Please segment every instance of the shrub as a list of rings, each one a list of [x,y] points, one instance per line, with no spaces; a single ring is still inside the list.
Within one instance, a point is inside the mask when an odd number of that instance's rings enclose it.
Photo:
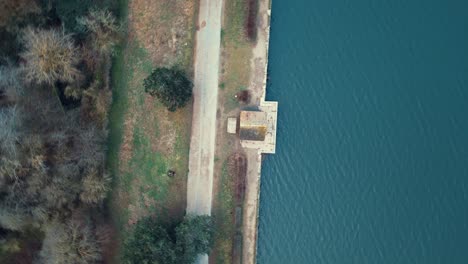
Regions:
[[[65,96],[70,99],[77,100],[81,98],[83,91],[83,90],[75,86],[70,86],[70,85],[65,88],[64,93]]]
[[[213,222],[211,217],[207,215],[201,216],[187,216],[181,224],[176,227],[176,241],[177,239],[176,251],[179,258],[179,263],[194,263],[197,255],[202,254],[206,254],[210,251],[213,241],[214,230],[213,227]]]
[[[211,216],[187,216],[175,229],[175,241],[167,233],[173,233],[174,230],[166,228],[158,224],[150,217],[139,220],[136,225],[131,235],[125,243],[124,254],[123,259],[125,264],[148,263],[152,263],[171,264],[175,263],[180,264],[193,264],[198,254],[208,253],[212,245],[213,231],[213,224]]]
[[[106,174],[99,174],[96,169],[92,169],[82,180],[82,191],[80,195],[80,200],[85,203],[90,204],[97,204],[103,201],[106,196],[108,189],[109,191],[110,177]]]
[[[176,258],[174,250],[174,243],[171,241],[167,232],[164,228],[154,223],[154,220],[148,217],[138,221],[130,237],[125,241],[125,245],[123,257],[123,263],[128,264],[150,263],[157,264],[175,264]]]
[[[78,25],[82,28],[81,30],[89,34],[90,41],[90,45],[95,49],[102,53],[107,54],[112,53],[114,48],[117,43],[121,29],[121,26],[117,23],[116,19],[111,12],[106,10],[102,10],[92,9],[87,16],[79,18],[77,19]]]
[[[83,113],[87,115],[90,120],[94,120],[101,128],[106,127],[108,111],[112,102],[112,94],[110,89],[103,87],[99,81],[94,81],[88,89],[82,91],[82,98],[82,106]]]
[[[77,65],[79,61],[79,57],[70,35],[66,35],[63,31],[59,31],[54,29],[47,30],[41,29],[34,29],[29,27],[24,30],[21,40],[25,49],[20,55],[26,62],[24,69],[26,82],[35,82],[40,84],[45,83],[51,85],[57,81],[70,82],[74,81],[80,74]]]
[[[169,111],[173,111],[184,106],[192,96],[192,88],[193,86],[191,82],[181,70],[165,68],[156,68],[144,81],[145,92],[157,97],[166,106]]]

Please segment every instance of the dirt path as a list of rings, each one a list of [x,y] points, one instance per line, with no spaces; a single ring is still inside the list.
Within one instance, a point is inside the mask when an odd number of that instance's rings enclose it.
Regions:
[[[214,160],[216,129],[216,119],[218,88],[221,24],[222,0],[200,0],[198,28],[196,35],[195,66],[194,71],[194,97],[191,140],[189,162],[189,169],[187,191],[187,214],[211,215],[213,180],[213,174]],[[206,255],[199,258],[198,263],[208,263],[208,256]]]

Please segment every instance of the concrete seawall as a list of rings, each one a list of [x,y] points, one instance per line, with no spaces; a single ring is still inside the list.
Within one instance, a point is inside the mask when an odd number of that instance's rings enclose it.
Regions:
[[[259,6],[257,30],[257,43],[253,50],[253,57],[251,61],[251,79],[250,84],[252,96],[260,110],[272,113],[270,118],[274,118],[273,126],[274,135],[271,136],[270,144],[273,144],[273,148],[266,151],[261,149],[247,148],[245,150],[247,157],[248,166],[246,184],[246,193],[244,205],[243,222],[243,241],[242,264],[252,264],[256,263],[258,228],[261,172],[262,155],[265,153],[274,153],[276,142],[276,129],[277,103],[265,101],[266,97],[268,57],[270,30],[271,12],[271,0],[259,0]]]

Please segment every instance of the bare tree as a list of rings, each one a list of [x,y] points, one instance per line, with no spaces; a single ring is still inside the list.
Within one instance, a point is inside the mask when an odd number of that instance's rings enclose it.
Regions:
[[[97,49],[100,53],[110,54],[117,43],[119,38],[119,34],[121,31],[122,27],[121,27],[112,13],[106,10],[91,10],[88,16],[78,18],[78,24],[83,27],[84,31],[90,34],[91,42],[93,47]]]
[[[50,30],[40,29],[35,29],[28,27],[23,32],[21,40],[26,50],[19,55],[27,62],[24,67],[25,79],[29,82],[35,82],[40,84],[45,83],[51,85],[57,81],[72,82],[81,74],[76,67],[79,61],[79,57],[77,53],[77,49],[74,45],[70,35],[65,34],[63,30],[49,29]]]
[[[106,174],[100,174],[96,169],[92,169],[82,180],[82,191],[80,195],[80,200],[85,203],[90,204],[98,204],[103,201],[106,196],[110,186],[110,177]]]
[[[103,131],[93,126],[89,126],[89,127],[79,130],[77,134],[77,146],[74,153],[79,165],[83,168],[98,167],[102,166],[104,162],[105,156],[104,150],[105,142],[105,137]]]
[[[51,223],[46,227],[45,236],[40,254],[40,258],[39,263],[50,264],[72,263],[79,264],[86,264],[97,263],[102,259],[101,250],[97,241],[94,233],[89,225],[80,223],[75,220],[70,220],[67,224],[63,224],[56,221]]]
[[[44,143],[42,137],[36,134],[28,134],[23,136],[21,144],[22,148],[21,149],[29,169],[45,173],[47,168],[45,162],[45,148]]]
[[[53,176],[49,178],[48,184],[45,187],[41,194],[46,200],[47,207],[51,208],[55,208],[61,210],[66,211],[65,208],[72,209],[74,208],[74,203],[77,199],[81,188],[80,184],[79,171],[78,167],[74,163],[70,162],[71,163],[63,163],[56,166],[55,172]]]

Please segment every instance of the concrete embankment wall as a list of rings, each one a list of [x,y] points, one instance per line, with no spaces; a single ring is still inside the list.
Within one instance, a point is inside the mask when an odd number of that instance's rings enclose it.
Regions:
[[[248,167],[246,183],[246,194],[244,207],[243,224],[243,241],[242,264],[256,264],[258,225],[260,194],[261,168],[262,164],[262,152],[255,149],[246,149],[248,163]],[[257,46],[253,49],[254,56],[252,66],[253,83],[261,83],[261,89],[258,100],[260,105],[264,103],[266,98],[267,78],[268,60],[269,40],[270,36],[271,0],[259,0],[259,14],[258,35]],[[259,73],[255,62],[259,60],[263,62],[261,73]],[[254,80],[257,78],[263,78],[260,80]]]

